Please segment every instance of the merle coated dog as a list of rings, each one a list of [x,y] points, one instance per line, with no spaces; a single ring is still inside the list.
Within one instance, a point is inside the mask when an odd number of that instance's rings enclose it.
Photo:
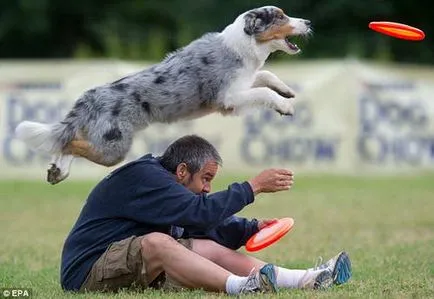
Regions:
[[[114,82],[97,87],[84,92],[63,120],[54,124],[43,124],[27,121],[20,123],[16,129],[16,135],[34,149],[53,154],[46,180],[53,185],[63,180],[69,175],[71,163],[75,157],[82,157],[101,165],[112,166],[122,161],[130,150],[135,132],[144,129],[152,123],[171,123],[179,120],[192,119],[216,112],[224,114],[237,114],[246,108],[261,107],[272,109],[283,115],[292,115],[294,111],[293,102],[294,92],[273,73],[261,69],[269,55],[275,51],[282,51],[292,55],[300,52],[300,48],[289,40],[293,36],[305,36],[311,33],[310,21],[287,16],[280,8],[267,6],[247,11],[239,16],[221,32],[208,33],[184,47],[167,56],[163,61],[147,69],[130,75]]]

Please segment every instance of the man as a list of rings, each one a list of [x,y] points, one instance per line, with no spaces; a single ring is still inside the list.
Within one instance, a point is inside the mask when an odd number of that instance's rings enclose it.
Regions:
[[[181,138],[172,143],[160,157],[145,156],[116,169],[99,183],[90,194],[77,221],[65,242],[62,255],[61,283],[64,290],[81,291],[116,291],[122,288],[141,288],[152,287],[201,289],[232,294],[237,294],[255,291],[276,291],[277,287],[296,288],[322,288],[346,282],[351,277],[351,265],[347,254],[341,253],[316,269],[294,270],[277,267],[236,251],[255,233],[273,220],[249,220],[233,215],[253,202],[256,194],[289,190],[293,183],[293,172],[283,169],[267,169],[247,182],[231,184],[227,190],[208,195],[211,191],[211,184],[222,162],[220,155],[208,141],[195,135],[188,135]]]

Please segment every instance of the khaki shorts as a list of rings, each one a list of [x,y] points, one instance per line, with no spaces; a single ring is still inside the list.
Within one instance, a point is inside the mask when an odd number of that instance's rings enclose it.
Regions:
[[[108,291],[115,292],[122,288],[137,289],[142,289],[150,287],[176,290],[183,289],[178,283],[163,272],[152,282],[148,282],[146,278],[146,265],[141,253],[141,237],[132,236],[126,239],[112,243],[94,264],[81,287],[79,292],[90,291]],[[179,239],[178,242],[191,250],[191,239]]]

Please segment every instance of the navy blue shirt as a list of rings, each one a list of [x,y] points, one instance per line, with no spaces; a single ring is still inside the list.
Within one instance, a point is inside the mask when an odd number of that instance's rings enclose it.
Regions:
[[[195,194],[180,184],[176,182],[175,176],[162,167],[158,160],[150,155],[146,155],[115,170],[101,181],[92,191],[88,197],[75,224],[65,242],[62,254],[61,269],[61,286],[66,290],[78,290],[95,262],[105,251],[111,243],[122,240],[134,235],[139,236],[152,232],[160,232],[168,234],[176,238],[204,238],[211,239],[229,248],[236,249],[244,245],[251,236],[258,231],[256,218],[250,221],[233,215],[254,201],[254,195],[249,182],[231,184],[226,190],[210,194]]]

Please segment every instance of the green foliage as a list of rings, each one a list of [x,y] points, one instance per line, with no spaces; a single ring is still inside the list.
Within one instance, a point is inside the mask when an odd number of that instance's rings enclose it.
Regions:
[[[314,37],[305,44],[303,54],[297,59],[314,58],[332,58],[348,56],[402,62],[425,63],[434,63],[434,41],[431,37],[434,33],[434,10],[425,8],[426,4],[423,0],[367,0],[363,1],[341,0],[270,1],[258,0],[159,0],[135,0],[115,1],[93,0],[22,0],[12,1],[2,0],[0,6],[0,58],[79,58],[108,57],[139,60],[158,60],[170,52],[209,31],[220,31],[238,15],[249,9],[265,5],[275,5],[284,9],[287,14],[312,20],[315,31]],[[416,26],[424,30],[428,37],[422,42],[413,42],[394,39],[369,30],[367,26],[369,21],[380,20],[401,22]]]

